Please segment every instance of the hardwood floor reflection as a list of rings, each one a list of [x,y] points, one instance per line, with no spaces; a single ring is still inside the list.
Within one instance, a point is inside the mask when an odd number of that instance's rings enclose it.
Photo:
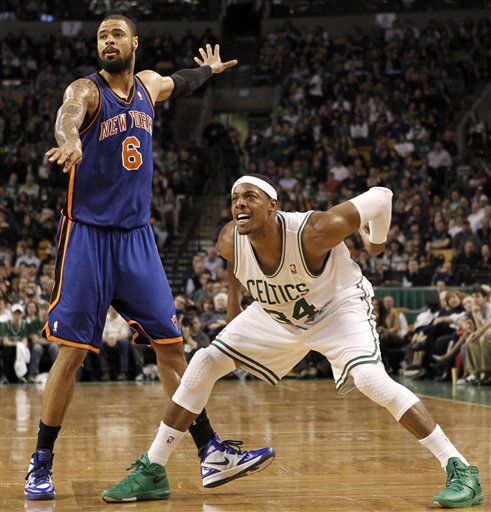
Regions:
[[[267,470],[214,489],[204,489],[201,484],[198,459],[191,437],[187,436],[169,463],[168,471],[173,491],[171,500],[122,504],[106,504],[100,500],[100,491],[123,478],[127,466],[149,447],[166,404],[160,384],[84,384],[78,386],[61,435],[57,443],[54,468],[57,497],[56,502],[24,502],[23,487],[28,461],[34,447],[41,406],[42,390],[34,386],[0,386],[1,441],[0,450],[1,512],[100,512],[279,512],[283,511],[378,512],[399,512],[426,511],[437,507],[431,504],[432,495],[444,486],[445,476],[435,459],[385,411],[355,391],[346,397],[338,397],[330,380],[297,381],[285,380],[275,388],[260,382],[225,381],[218,383],[207,409],[213,425],[223,439],[243,439],[245,447],[274,446],[277,452],[276,460]],[[473,512],[491,510],[491,406],[424,397],[425,403],[450,438],[471,462],[479,466],[487,501],[482,505],[471,508]]]

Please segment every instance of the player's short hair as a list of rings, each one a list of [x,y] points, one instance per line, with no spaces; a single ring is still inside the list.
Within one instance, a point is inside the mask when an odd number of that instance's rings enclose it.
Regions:
[[[101,24],[106,21],[112,19],[120,20],[125,22],[128,26],[129,27],[133,37],[138,35],[136,25],[131,19],[123,15],[114,13],[116,14],[110,14],[105,17],[101,22]]]

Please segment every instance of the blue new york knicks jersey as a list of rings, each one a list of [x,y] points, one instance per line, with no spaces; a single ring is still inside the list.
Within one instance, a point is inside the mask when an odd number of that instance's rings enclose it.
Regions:
[[[155,241],[154,233],[149,222],[153,168],[152,155],[152,133],[154,113],[151,101],[145,88],[136,76],[130,99],[126,101],[116,96],[98,73],[88,77],[97,84],[100,94],[98,109],[80,130],[83,154],[80,164],[71,170],[67,199],[58,229],[55,280],[43,334],[48,340],[66,345],[99,352],[108,308],[112,304],[133,329],[135,342],[151,340],[159,345],[182,342],[181,332],[176,316],[174,301]]]
[[[80,135],[82,146],[82,160],[71,173],[66,202],[63,212],[69,219],[87,224],[106,227],[129,229],[146,224],[149,221],[153,170],[152,147],[152,137],[154,113],[153,107],[147,91],[138,78],[134,76],[134,86],[130,97],[127,101],[117,96],[98,72],[87,77],[96,83],[100,93],[98,109],[88,125],[81,128]]]

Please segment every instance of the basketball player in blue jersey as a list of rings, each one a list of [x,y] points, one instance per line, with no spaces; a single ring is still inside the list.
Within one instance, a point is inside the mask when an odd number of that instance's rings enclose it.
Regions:
[[[277,193],[272,183],[263,175],[247,175],[238,179],[232,187],[231,202],[233,221],[222,228],[218,242],[219,251],[228,263],[229,300],[226,326],[208,348],[198,350],[192,359],[165,415],[152,447],[159,449],[159,461],[164,465],[189,426],[205,405],[216,381],[239,365],[264,381],[275,384],[312,349],[320,352],[330,361],[338,392],[347,393],[356,387],[369,398],[386,409],[436,457],[447,473],[447,487],[432,498],[434,502],[448,508],[462,508],[481,503],[483,496],[478,468],[470,465],[445,435],[416,395],[390,378],[382,363],[372,305],[373,289],[352,259],[343,240],[358,228],[369,254],[378,254],[383,251],[391,219],[392,192],[388,188],[376,187],[325,212],[288,213],[277,211]],[[240,287],[245,287],[256,301],[241,312]],[[210,468],[204,484],[213,484],[214,470]]]
[[[53,449],[73,394],[77,373],[89,351],[99,352],[106,314],[111,304],[133,329],[135,342],[150,342],[155,350],[162,383],[169,398],[175,392],[186,367],[180,327],[177,322],[174,303],[149,222],[153,165],[152,154],[152,138],[155,102],[190,94],[211,77],[235,65],[238,61],[221,62],[218,45],[199,50],[201,58],[195,58],[199,68],[180,70],[168,78],[149,70],[134,75],[135,53],[139,44],[135,24],[125,16],[111,15],[102,20],[97,33],[97,47],[101,71],[75,81],[67,87],[56,121],[55,136],[58,145],[47,152],[50,162],[57,162],[70,175],[67,195],[58,230],[55,282],[43,335],[49,340],[61,344],[59,354],[49,374],[44,394],[37,446],[28,471],[25,495],[28,500],[48,500],[56,497],[52,479]],[[201,464],[206,465],[210,453],[221,453],[230,463],[219,467],[217,485],[246,474],[274,456],[274,450],[267,448],[244,452],[234,444],[222,443],[214,432],[204,410],[189,429],[201,456]],[[141,456],[135,465],[138,469],[121,488],[104,495],[105,501],[127,501],[168,498],[171,493],[165,470],[154,455],[155,449]]]

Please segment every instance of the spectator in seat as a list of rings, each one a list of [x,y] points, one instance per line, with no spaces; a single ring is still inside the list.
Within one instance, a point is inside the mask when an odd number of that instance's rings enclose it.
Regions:
[[[454,269],[454,273],[456,281],[459,285],[468,284],[471,282],[473,273],[479,265],[480,258],[473,241],[471,240],[466,240],[463,250],[458,253],[456,257],[451,261]]]
[[[462,223],[462,230],[455,234],[452,239],[452,246],[456,251],[457,253],[463,250],[465,244],[468,240],[472,240],[475,247],[480,247],[481,243],[478,235],[472,231],[471,225],[468,219],[464,219]]]
[[[435,362],[434,367],[439,374],[436,380],[443,381],[447,381],[451,380],[451,369],[457,366],[456,361],[462,348],[465,344],[471,333],[475,331],[475,325],[473,320],[466,315],[465,315],[458,320],[458,329],[448,345],[446,351],[443,355],[435,354],[432,356]]]
[[[12,316],[11,309],[7,308],[6,303],[1,293],[0,294],[0,325],[7,322],[7,321],[11,320]]]
[[[204,297],[210,293],[210,289],[212,281],[211,278],[211,273],[206,269],[200,273],[198,277],[199,285],[193,293],[192,297],[192,301],[199,307]]]
[[[128,376],[130,341],[130,330],[127,323],[118,313],[111,305],[108,312],[102,338],[102,342],[99,357],[101,372],[101,381],[110,381],[109,349],[114,348],[117,350],[119,359],[119,372],[117,376],[117,381],[126,381]]]
[[[3,371],[1,379],[2,383],[17,382],[26,383],[28,376],[28,366],[30,358],[30,353],[28,347],[28,339],[30,335],[30,328],[24,317],[24,309],[21,304],[14,304],[11,308],[12,319],[2,325],[2,353]]]
[[[435,270],[432,277],[431,282],[432,286],[436,286],[438,282],[443,282],[447,286],[452,285],[456,285],[457,281],[453,271],[452,264],[449,260],[444,260]]]
[[[487,202],[487,198],[483,197],[479,201],[474,199],[471,203],[471,213],[466,217],[469,222],[473,233],[476,233],[481,226],[486,210],[488,207]]]
[[[219,256],[216,247],[212,247],[208,249],[207,254],[204,258],[204,266],[211,274],[211,278],[215,281],[217,278],[217,270],[224,268],[224,263],[223,259]]]
[[[446,249],[451,247],[451,243],[452,239],[448,231],[443,216],[435,219],[429,241],[427,242],[426,246],[426,250],[431,251],[437,249]]]
[[[431,327],[425,330],[426,338],[424,344],[424,353],[421,372],[412,378],[420,379],[434,376],[434,369],[432,365],[434,361],[432,356],[437,352],[437,345],[439,355],[445,354],[448,344],[457,330],[459,319],[463,317],[466,313],[463,304],[463,296],[459,291],[453,290],[447,290],[444,297],[443,307],[436,318],[433,321]],[[445,336],[445,340],[439,339]]]
[[[203,255],[199,254],[195,254],[192,259],[191,267],[186,270],[184,276],[183,280],[183,284],[185,292],[188,297],[192,297],[194,291],[200,287],[199,279],[199,275],[205,270],[204,261]]]
[[[472,295],[474,303],[472,310],[473,319],[476,325],[476,330],[470,334],[466,341],[466,349],[465,376],[461,382],[472,384],[478,384],[491,385],[491,305],[489,302],[489,294],[485,288],[477,287],[473,289]]]
[[[47,340],[41,336],[41,331],[47,319],[48,308],[48,304],[43,304],[38,307],[36,316],[34,319],[31,315],[31,320],[30,324],[31,328],[31,333],[30,337],[31,343],[31,357],[29,367],[29,375],[28,380],[31,382],[37,382],[40,371],[40,364],[43,354],[48,354],[51,364],[53,364],[58,354],[59,348],[58,344]],[[29,320],[29,313],[35,303],[33,302],[28,302],[26,309],[27,315]]]
[[[184,316],[182,323],[182,328],[186,358],[189,362],[198,349],[207,347],[210,343],[210,337],[203,331],[200,318],[197,313],[193,312]]]
[[[394,300],[392,296],[388,295],[383,297],[382,302],[377,299],[373,301],[374,305],[374,311],[377,321],[377,331],[379,334],[380,347],[382,356],[382,360],[388,373],[397,375],[402,361],[404,357],[404,352],[401,348],[406,344],[401,334],[401,329],[399,313],[394,306]]]
[[[478,228],[476,233],[479,238],[480,242],[486,244],[491,244],[491,208],[486,208],[483,217],[482,216],[480,227]]]
[[[211,339],[215,338],[218,333],[223,329],[227,323],[226,319],[227,303],[227,293],[218,293],[213,299],[214,309],[205,313],[201,316],[202,326],[204,331],[209,337]]]
[[[422,271],[419,267],[419,263],[417,258],[411,258],[407,264],[407,269],[404,274],[402,280],[402,286],[404,287],[421,286],[428,285],[431,277],[427,272]],[[426,279],[428,282],[424,284]]]
[[[209,160],[212,167],[212,171],[215,171],[220,168],[222,155],[221,150],[221,143],[226,133],[225,127],[221,123],[217,114],[214,114],[210,122],[205,127],[203,134],[203,138],[206,140]]]
[[[481,247],[479,259],[476,266],[476,270],[480,272],[490,272],[491,277],[491,254],[490,245],[487,243],[483,243]]]
[[[447,175],[452,165],[452,160],[450,155],[446,149],[445,150],[441,142],[437,141],[434,145],[434,148],[428,153],[427,158],[428,166],[432,182],[431,188],[436,192],[443,189],[442,188],[446,185]]]

